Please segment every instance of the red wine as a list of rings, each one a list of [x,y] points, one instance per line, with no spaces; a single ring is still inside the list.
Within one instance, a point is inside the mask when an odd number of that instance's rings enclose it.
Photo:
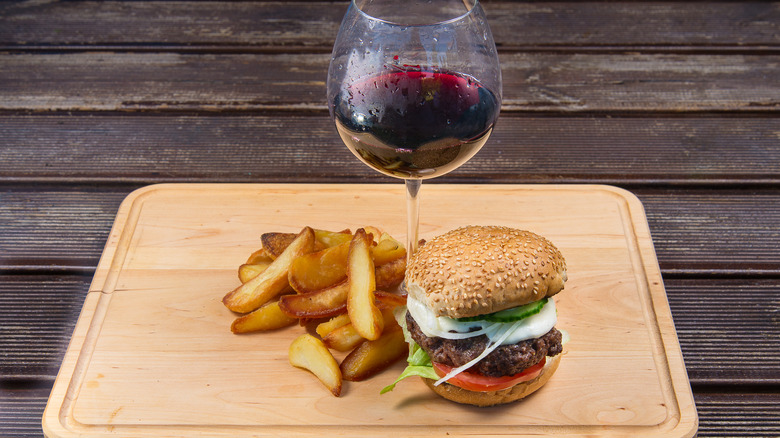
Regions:
[[[346,144],[356,156],[370,166],[388,175],[405,178],[430,178],[453,170],[473,156],[487,140],[498,117],[500,103],[494,93],[471,77],[449,72],[416,69],[387,72],[356,83],[336,96],[333,109],[338,131]]]

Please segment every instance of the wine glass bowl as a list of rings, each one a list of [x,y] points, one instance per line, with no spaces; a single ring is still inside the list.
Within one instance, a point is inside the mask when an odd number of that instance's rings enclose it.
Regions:
[[[345,15],[335,42],[328,74],[327,91],[330,114],[344,143],[364,163],[382,173],[406,180],[409,196],[408,252],[416,250],[417,196],[421,180],[442,175],[455,169],[470,159],[486,142],[498,118],[501,102],[501,74],[494,42],[481,5],[475,0],[353,0]]]

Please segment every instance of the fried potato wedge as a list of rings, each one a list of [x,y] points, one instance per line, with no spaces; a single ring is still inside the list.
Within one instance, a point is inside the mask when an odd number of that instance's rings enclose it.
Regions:
[[[298,235],[268,267],[264,272],[225,295],[223,302],[230,310],[241,313],[247,313],[253,311],[280,294],[289,286],[288,275],[290,265],[294,259],[313,250],[314,244],[314,232],[310,227],[306,227]]]
[[[315,229],[315,239],[318,244],[318,247],[327,248],[337,246],[351,240],[352,234],[350,230],[348,229],[336,232],[324,230]]]
[[[398,259],[405,259],[406,255],[406,250],[404,246],[387,233],[383,233],[380,238],[376,246],[371,249],[372,256],[375,266],[380,266],[394,261]]]
[[[345,325],[350,324],[350,320],[348,314],[344,313],[334,317],[327,321],[321,323],[316,326],[315,331],[321,338],[327,336],[331,332],[336,329]]]
[[[370,254],[371,242],[363,228],[357,230],[350,243],[347,264],[347,275],[349,287],[347,301],[347,310],[353,325],[358,334],[368,340],[374,340],[380,337],[383,327],[383,321],[381,313],[376,305],[374,292],[376,288],[374,264]]]
[[[378,243],[380,238],[383,233],[382,230],[377,227],[373,226],[365,226],[363,228],[367,234],[371,237],[370,241],[373,241],[374,244]]]
[[[294,233],[287,233],[271,232],[269,233],[265,233],[261,235],[261,240],[262,248],[267,255],[273,259],[278,258],[291,243],[296,239],[298,235]]]
[[[346,356],[340,365],[341,372],[344,380],[351,381],[362,381],[377,374],[408,354],[408,347],[404,339],[403,333],[400,327],[396,325],[387,328],[378,339],[371,341],[364,341],[360,344]]]
[[[375,278],[376,288],[380,290],[391,290],[399,286],[404,281],[406,266],[406,258],[402,257],[393,261],[386,263],[375,268]]]
[[[406,305],[407,296],[398,294],[385,292],[380,290],[376,290],[375,294],[377,301],[378,306],[383,312],[387,309],[391,310],[396,307]]]
[[[272,261],[259,261],[258,263],[252,264],[244,264],[239,267],[238,272],[238,276],[242,284],[247,282],[254,278],[266,270]]]
[[[347,280],[328,288],[308,293],[287,295],[280,297],[279,304],[282,311],[290,317],[301,318],[324,318],[334,316],[346,312],[347,298],[349,287]]]
[[[365,340],[365,338],[359,334],[352,323],[348,323],[331,331],[321,338],[324,345],[331,349],[342,352],[350,351]]]
[[[346,279],[347,273],[347,258],[350,246],[350,240],[341,244],[298,257],[292,262],[288,276],[288,280],[293,289],[300,293],[312,292],[324,289],[334,285]]]
[[[250,255],[245,263],[250,265],[255,264],[270,263],[274,259],[266,251],[264,248],[260,248],[260,249],[254,252]]]
[[[340,395],[342,386],[342,375],[338,364],[333,356],[324,344],[317,338],[307,333],[300,336],[293,341],[289,348],[289,361],[293,366],[307,370],[314,374],[334,396],[338,397]]]
[[[278,301],[273,301],[262,306],[256,310],[250,313],[237,318],[231,325],[231,331],[236,334],[253,332],[274,330],[292,325],[298,322],[298,319],[287,315],[280,310]]]

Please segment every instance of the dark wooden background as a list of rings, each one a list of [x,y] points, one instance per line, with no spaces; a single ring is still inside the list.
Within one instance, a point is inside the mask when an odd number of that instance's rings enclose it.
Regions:
[[[356,161],[340,141],[329,119],[324,94],[329,52],[347,3],[324,1],[269,2],[13,1],[0,3],[0,436],[42,436],[40,417],[119,203],[134,188],[157,182],[399,182],[382,177]],[[459,170],[430,183],[612,183],[635,192],[644,203],[700,416],[699,437],[780,436],[780,2],[677,1],[607,1],[551,2],[485,1],[485,6],[500,53],[504,80],[504,105],[498,126],[486,148]]]

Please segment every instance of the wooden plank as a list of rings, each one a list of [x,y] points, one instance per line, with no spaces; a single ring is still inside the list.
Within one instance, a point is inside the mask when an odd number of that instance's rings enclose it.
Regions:
[[[664,280],[677,332],[691,383],[696,386],[729,384],[780,385],[780,326],[775,322],[780,306],[777,295],[780,290],[780,279],[703,279],[674,277]]]
[[[50,269],[93,271],[104,246],[119,205],[131,188],[118,188],[104,187],[100,189],[87,186],[39,186],[28,187],[3,187],[0,193],[0,270],[27,270]]]
[[[92,276],[87,274],[81,275],[6,275],[0,275],[0,320],[0,376],[4,379],[52,379],[57,373],[85,298]]]
[[[41,422],[41,417],[49,395],[53,382],[52,380],[41,381],[29,380],[30,381],[14,382],[3,381],[0,385],[0,436],[6,437],[35,438],[43,437]]]
[[[681,192],[673,190],[640,192],[639,196],[646,206],[648,221],[653,231],[653,238],[665,273],[732,274],[777,274],[780,261],[780,204],[780,193],[776,190],[752,190],[718,191],[696,190]]]
[[[0,46],[15,48],[58,46],[99,47],[124,46],[132,50],[161,45],[182,50],[204,45],[219,50],[294,50],[298,48],[313,48],[329,51],[346,8],[346,2],[299,2],[292,8],[281,2],[212,2],[145,2],[7,3],[0,6]],[[756,49],[778,46],[778,24],[780,20],[780,2],[713,2],[702,8],[701,2],[667,2],[649,1],[622,3],[598,2],[533,2],[489,1],[484,6],[499,49],[612,48],[630,46],[654,47],[658,50],[674,51],[683,48],[730,47]]]
[[[273,110],[324,111],[326,107],[325,85],[329,54],[205,54],[87,52],[62,54],[0,54],[0,111],[114,111],[167,110],[222,111]],[[743,55],[651,54],[515,53],[502,56],[504,111],[553,113],[708,112],[737,112],[772,113],[780,109],[780,77],[776,74],[780,55]]]
[[[332,179],[334,169],[338,169],[340,181],[392,181],[360,163],[345,147],[327,115],[225,115],[217,117],[174,115],[134,116],[111,114],[107,115],[8,115],[0,117],[0,138],[4,138],[0,154],[0,181],[53,181],[132,182],[140,184],[159,182],[326,182]],[[507,183],[547,182],[633,184],[718,184],[767,185],[780,183],[780,157],[777,153],[776,133],[780,131],[780,118],[700,117],[587,117],[517,117],[505,113],[485,147],[460,169],[437,180],[451,182],[485,181]]]
[[[665,274],[774,275],[780,274],[780,201],[780,195],[776,189],[719,191],[679,189],[664,191],[634,190],[644,204],[660,266]],[[0,269],[11,270],[44,268],[89,271],[96,265],[120,202],[135,186],[104,186],[98,192],[91,186],[20,186],[5,186],[0,193]],[[426,214],[426,191],[424,186],[421,195],[422,219]]]
[[[780,436],[780,394],[776,392],[755,392],[748,390],[743,393],[730,391],[697,393],[695,397],[699,416],[699,425],[698,438],[721,437],[733,438],[770,437]]]

